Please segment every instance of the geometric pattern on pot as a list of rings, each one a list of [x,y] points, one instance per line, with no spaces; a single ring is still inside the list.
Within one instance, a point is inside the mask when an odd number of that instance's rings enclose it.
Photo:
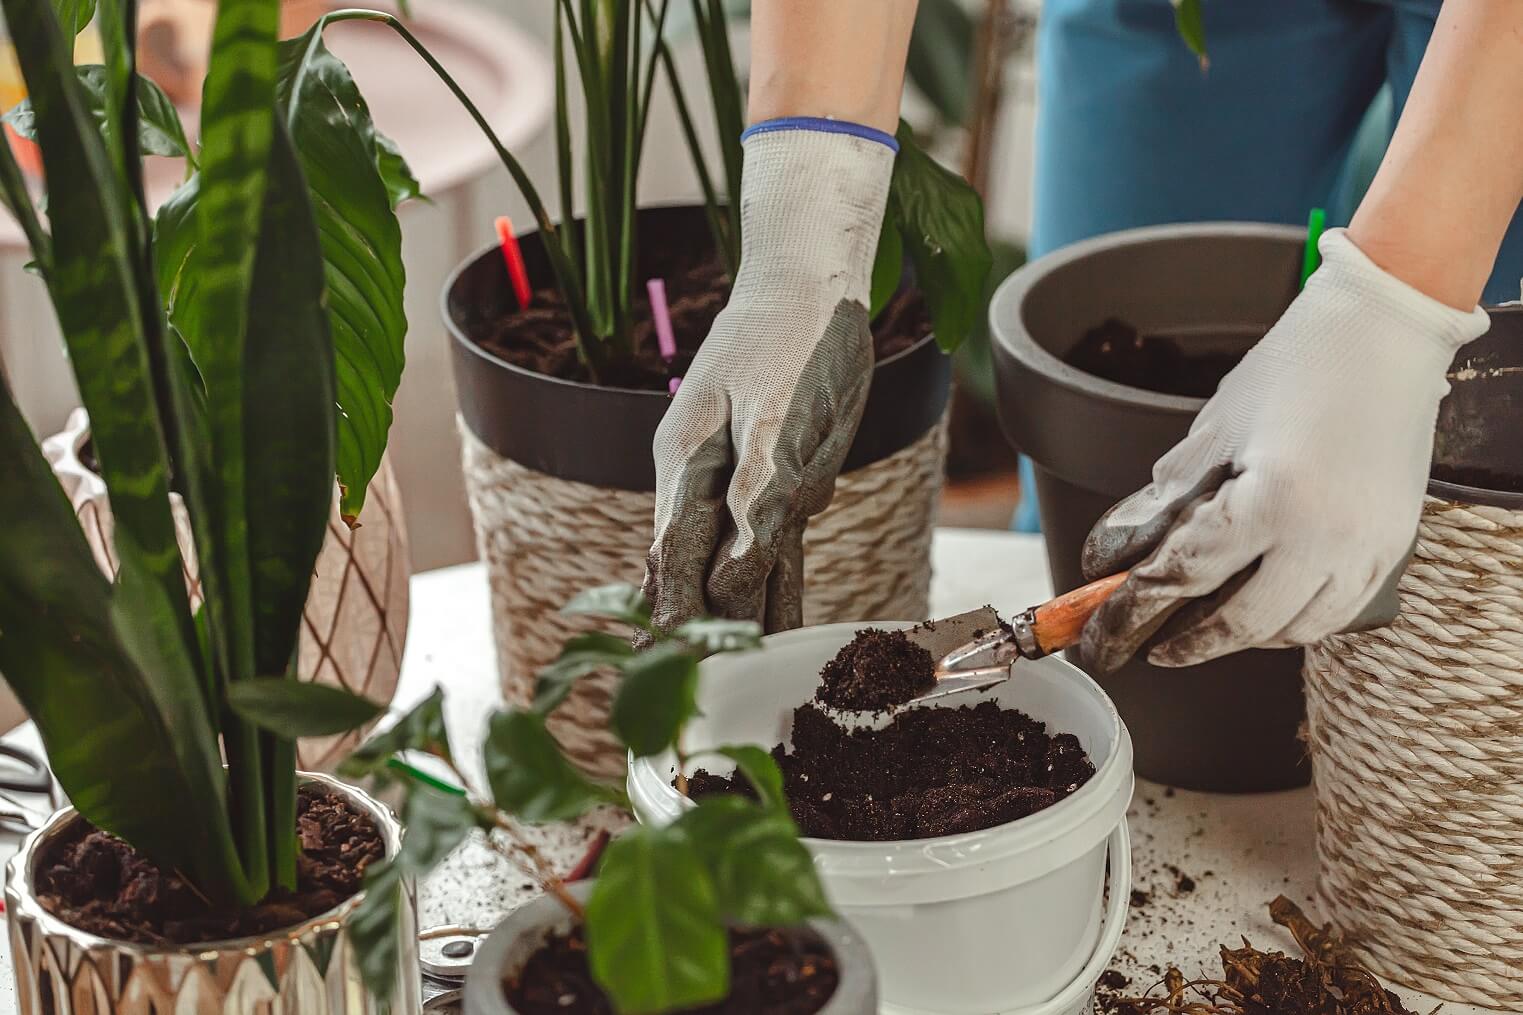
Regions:
[[[300,679],[330,684],[388,705],[397,686],[409,615],[409,558],[399,490],[389,459],[384,457],[369,489],[361,525],[352,531],[340,516],[337,495],[330,510],[327,536],[316,565],[301,628],[298,669]],[[75,409],[63,431],[43,441],[43,449],[80,522],[97,561],[105,573],[114,576],[117,566],[112,540],[113,522],[107,492],[100,476],[79,456],[90,437],[86,411]],[[298,766],[309,771],[329,771],[369,732],[367,727],[339,736],[302,740],[298,746]],[[193,607],[200,603],[193,534],[182,500],[173,493],[172,506]]]
[[[561,616],[559,608],[586,587],[618,582],[640,584],[650,546],[655,503],[654,493],[605,487],[556,478],[505,458],[480,441],[462,419],[460,426],[466,483],[481,558],[488,570],[498,668],[506,702],[525,706],[532,698],[536,673],[557,657],[566,638],[601,626],[594,619]],[[873,620],[923,620],[928,614],[931,534],[944,477],[946,450],[946,414],[917,440],[894,454],[839,476],[831,506],[811,520],[805,534],[804,624]],[[611,670],[578,680],[571,697],[548,718],[551,731],[579,768],[616,778],[624,772],[626,753],[608,731],[608,714],[616,684]]]
[[[18,1009],[24,1015],[338,1015],[418,1015],[420,1008],[415,890],[411,882],[406,882],[407,904],[402,907],[401,964],[391,1006],[382,1006],[362,987],[346,926],[363,895],[355,895],[326,913],[289,928],[268,934],[181,948],[161,948],[108,940],[75,928],[45,911],[32,889],[30,876],[41,847],[78,819],[73,810],[66,807],[30,836],[6,869],[5,900]],[[388,857],[393,857],[401,841],[401,826],[387,809],[357,790],[322,776],[309,777],[346,796],[376,821]]]

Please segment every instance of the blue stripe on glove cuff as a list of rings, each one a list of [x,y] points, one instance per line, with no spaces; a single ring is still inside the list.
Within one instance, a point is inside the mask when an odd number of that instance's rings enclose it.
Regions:
[[[883,144],[896,154],[900,146],[892,135],[881,130],[852,122],[819,117],[794,116],[771,119],[752,125],[743,131],[739,140],[743,142],[753,135],[781,131],[813,131],[848,135]]]

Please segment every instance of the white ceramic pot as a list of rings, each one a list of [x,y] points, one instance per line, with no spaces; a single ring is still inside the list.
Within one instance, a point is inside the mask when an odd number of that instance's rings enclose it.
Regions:
[[[1117,895],[1125,901],[1124,817],[1133,792],[1132,742],[1111,701],[1086,674],[1060,658],[1018,663],[1015,677],[988,693],[1003,706],[1021,710],[1056,730],[1076,735],[1097,769],[1094,777],[1073,795],[1034,815],[980,832],[929,839],[866,843],[806,839],[832,903],[867,940],[881,975],[881,996],[887,1010],[962,1013],[1007,1012],[1041,1006],[1044,1011],[1069,991],[1088,991],[1082,975],[1099,950],[1108,851]],[[809,628],[768,637],[761,651],[712,657],[704,663],[699,693],[701,716],[689,727],[687,750],[694,755],[716,745],[742,743],[769,745],[789,739],[793,709],[813,696],[821,667],[866,623]],[[675,761],[669,756],[632,761],[627,786],[640,821],[661,824],[675,819],[689,803],[670,786]],[[955,706],[968,701],[942,698],[934,706]],[[904,629],[908,624],[882,622],[871,626]],[[699,763],[720,770],[711,756]],[[1120,913],[1109,924],[1119,935]]]

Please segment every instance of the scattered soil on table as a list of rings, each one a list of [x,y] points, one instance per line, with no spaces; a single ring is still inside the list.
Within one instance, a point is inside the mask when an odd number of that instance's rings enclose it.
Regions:
[[[882,730],[845,731],[814,705],[805,704],[794,712],[791,752],[780,744],[771,751],[783,772],[790,809],[803,834],[813,837],[857,841],[904,840],[970,832],[1001,825],[1044,809],[1078,790],[1095,772],[1078,740],[1070,734],[1049,734],[1043,724],[1018,711],[1003,709],[990,700],[975,705],[956,708],[915,708],[900,714]],[[690,795],[696,798],[719,792],[755,795],[744,778],[700,771],[687,781]]]
[[[375,822],[339,796],[321,788],[303,787],[298,796],[298,884],[295,892],[276,892],[261,905],[234,911],[212,909],[178,873],[164,871],[121,840],[79,821],[72,834],[39,858],[35,882],[39,900],[48,911],[76,928],[110,939],[148,944],[199,944],[284,929],[327,911],[359,891],[366,866],[382,857],[384,845]]]
[[[1463,468],[1451,467],[1435,464],[1431,472],[1431,478],[1442,482],[1488,490],[1506,492],[1523,493],[1523,477],[1482,468]]]
[[[1390,991],[1351,954],[1330,927],[1316,927],[1293,902],[1281,895],[1270,906],[1271,919],[1291,932],[1304,957],[1297,959],[1278,952],[1261,952],[1245,941],[1240,949],[1220,946],[1221,978],[1188,980],[1176,965],[1163,973],[1161,982],[1142,996],[1124,996],[1120,992],[1127,984],[1112,985],[1102,976],[1096,1009],[1105,1015],[1411,1015],[1397,995]]]
[[[860,710],[876,714],[908,701],[933,687],[936,661],[926,649],[912,642],[904,631],[891,631],[869,628],[861,631],[829,661],[821,671],[821,683],[816,693],[816,701],[839,710]]]
[[[696,255],[680,242],[662,259],[644,258],[645,276],[665,279],[671,321],[678,352],[670,365],[660,357],[644,283],[638,284],[632,303],[632,339],[635,352],[632,361],[604,366],[598,379],[603,386],[667,392],[669,379],[684,374],[729,296],[730,280],[722,263],[707,253]],[[490,352],[519,367],[561,379],[585,382],[592,380],[585,365],[578,361],[570,317],[563,297],[553,286],[535,290],[528,311],[516,310],[471,328],[471,338]],[[932,331],[928,312],[918,291],[906,290],[888,304],[873,325],[876,358],[881,361],[913,345]]]
[[[1066,363],[1083,371],[1108,380],[1160,393],[1202,398],[1213,395],[1219,383],[1241,358],[1242,352],[1186,351],[1180,339],[1164,335],[1142,334],[1133,326],[1114,317],[1089,330],[1064,357]]]
[[[731,930],[731,994],[716,1004],[685,1010],[685,1015],[810,1015],[824,1007],[838,987],[839,973],[833,953],[815,933],[801,929],[775,930]],[[583,933],[579,927],[569,934],[552,934],[517,976],[506,978],[502,988],[511,1007],[522,1015],[561,1015],[570,1011],[582,1015],[614,1015],[615,1009],[591,976]]]

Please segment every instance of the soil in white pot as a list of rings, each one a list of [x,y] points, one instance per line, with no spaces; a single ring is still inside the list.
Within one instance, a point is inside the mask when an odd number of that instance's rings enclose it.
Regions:
[[[1048,731],[1043,723],[988,699],[969,706],[907,709],[881,729],[845,730],[814,702],[795,709],[790,746],[779,744],[771,751],[783,773],[790,809],[804,836],[853,841],[891,841],[959,834],[995,827],[1040,811],[1077,791],[1094,773],[1094,767],[1075,735]],[[877,699],[865,688],[875,671],[891,676],[889,699],[875,707],[909,700],[916,692],[905,678],[935,667],[926,651],[903,637],[864,630],[824,667],[822,691],[841,707],[859,707]],[[688,793],[695,798],[715,793],[755,794],[742,775],[719,776],[701,769],[688,779]]]
[[[806,928],[782,929],[739,929],[730,931],[731,989],[729,997],[715,1004],[684,1010],[684,1015],[811,1015],[824,1007],[838,987],[839,973],[833,953],[819,936]],[[581,927],[566,934],[552,934],[517,974],[506,978],[503,985],[506,998],[517,1015],[563,1015],[569,1011],[584,1015],[617,1015],[614,1007],[592,978]]]
[[[298,883],[295,892],[277,891],[258,906],[231,910],[214,908],[177,873],[163,870],[123,841],[80,820],[38,859],[34,881],[39,902],[53,915],[75,927],[101,937],[144,944],[196,944],[261,934],[295,925],[330,910],[359,891],[367,865],[382,858],[385,844],[374,820],[341,796],[319,786],[302,786],[298,793]]]
[[[643,281],[632,295],[632,337],[634,356],[629,362],[610,363],[600,368],[598,383],[610,387],[667,392],[670,378],[683,376],[729,296],[730,280],[722,263],[713,255],[707,230],[662,230],[659,239],[648,238],[641,254],[641,278],[662,278],[666,286],[669,311],[678,353],[671,365],[661,359]],[[591,381],[586,365],[578,359],[571,321],[563,296],[552,285],[533,291],[530,306],[471,327],[469,336],[486,350],[516,366],[545,375],[578,382]],[[918,291],[905,290],[888,305],[873,324],[876,358],[880,361],[917,343],[932,331],[929,315]]]

